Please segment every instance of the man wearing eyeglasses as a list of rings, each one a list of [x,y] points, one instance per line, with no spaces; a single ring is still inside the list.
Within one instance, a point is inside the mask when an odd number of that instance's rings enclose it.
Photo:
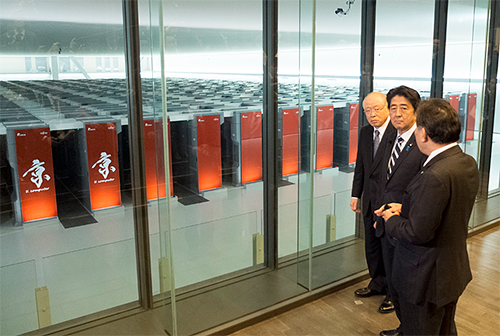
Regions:
[[[381,239],[375,235],[374,223],[376,219],[374,212],[376,204],[375,199],[381,176],[385,179],[385,171],[381,170],[383,154],[388,140],[394,138],[396,131],[389,118],[389,112],[385,94],[378,92],[372,92],[366,96],[363,102],[363,108],[369,125],[364,126],[360,131],[357,156],[352,191],[351,210],[358,213],[362,212],[364,221],[365,247],[365,254],[368,268],[371,279],[367,287],[356,289],[355,295],[361,297],[370,297],[376,295],[386,295],[387,289],[381,243]],[[378,309],[380,313],[391,313],[395,307],[387,296]],[[359,200],[363,195],[361,210]]]

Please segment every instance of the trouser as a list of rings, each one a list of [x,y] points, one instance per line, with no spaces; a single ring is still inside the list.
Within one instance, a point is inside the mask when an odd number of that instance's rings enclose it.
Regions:
[[[415,336],[428,335],[457,335],[457,332],[454,318],[458,299],[446,305],[439,307],[432,303],[426,302],[421,305],[412,304],[402,299],[400,301],[402,323],[401,330],[404,335],[411,335]]]
[[[374,221],[373,216],[364,216],[365,254],[369,273],[371,280],[367,287],[378,292],[383,292],[387,291],[387,286],[386,281],[381,238],[376,237],[373,225]]]
[[[401,323],[403,322],[401,316],[401,309],[399,303],[398,295],[394,288],[392,281],[392,273],[394,254],[395,240],[384,233],[381,238],[382,243],[383,259],[384,264],[385,268],[386,280],[388,289],[388,293],[392,302],[394,305],[396,314],[398,318]]]

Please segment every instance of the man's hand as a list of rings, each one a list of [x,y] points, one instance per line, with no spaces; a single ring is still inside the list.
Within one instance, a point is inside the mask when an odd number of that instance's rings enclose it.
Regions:
[[[382,206],[374,212],[376,216],[382,217],[386,221],[391,217],[395,215],[400,215],[401,209],[401,204],[397,203],[390,203]]]
[[[358,202],[359,199],[357,198],[351,198],[350,206],[352,211],[357,212],[355,213],[360,213],[361,211],[361,210],[357,208]]]

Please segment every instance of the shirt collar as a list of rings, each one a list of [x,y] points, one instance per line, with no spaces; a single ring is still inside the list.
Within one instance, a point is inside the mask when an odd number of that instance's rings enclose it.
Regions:
[[[427,159],[424,163],[423,166],[426,166],[431,159],[435,157],[439,154],[459,144],[456,143],[458,142],[455,142],[439,148],[430,153],[430,154]]]
[[[374,131],[377,130],[379,131],[380,137],[382,137],[390,121],[390,120],[389,116],[384,123],[384,124],[379,127],[374,127]]]

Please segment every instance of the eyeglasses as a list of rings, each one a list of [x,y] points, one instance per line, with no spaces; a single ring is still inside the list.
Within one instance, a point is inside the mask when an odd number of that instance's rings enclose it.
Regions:
[[[364,110],[366,114],[375,114],[373,113],[377,114],[380,113],[380,112],[382,109],[378,107],[374,107],[372,108],[367,108]]]

